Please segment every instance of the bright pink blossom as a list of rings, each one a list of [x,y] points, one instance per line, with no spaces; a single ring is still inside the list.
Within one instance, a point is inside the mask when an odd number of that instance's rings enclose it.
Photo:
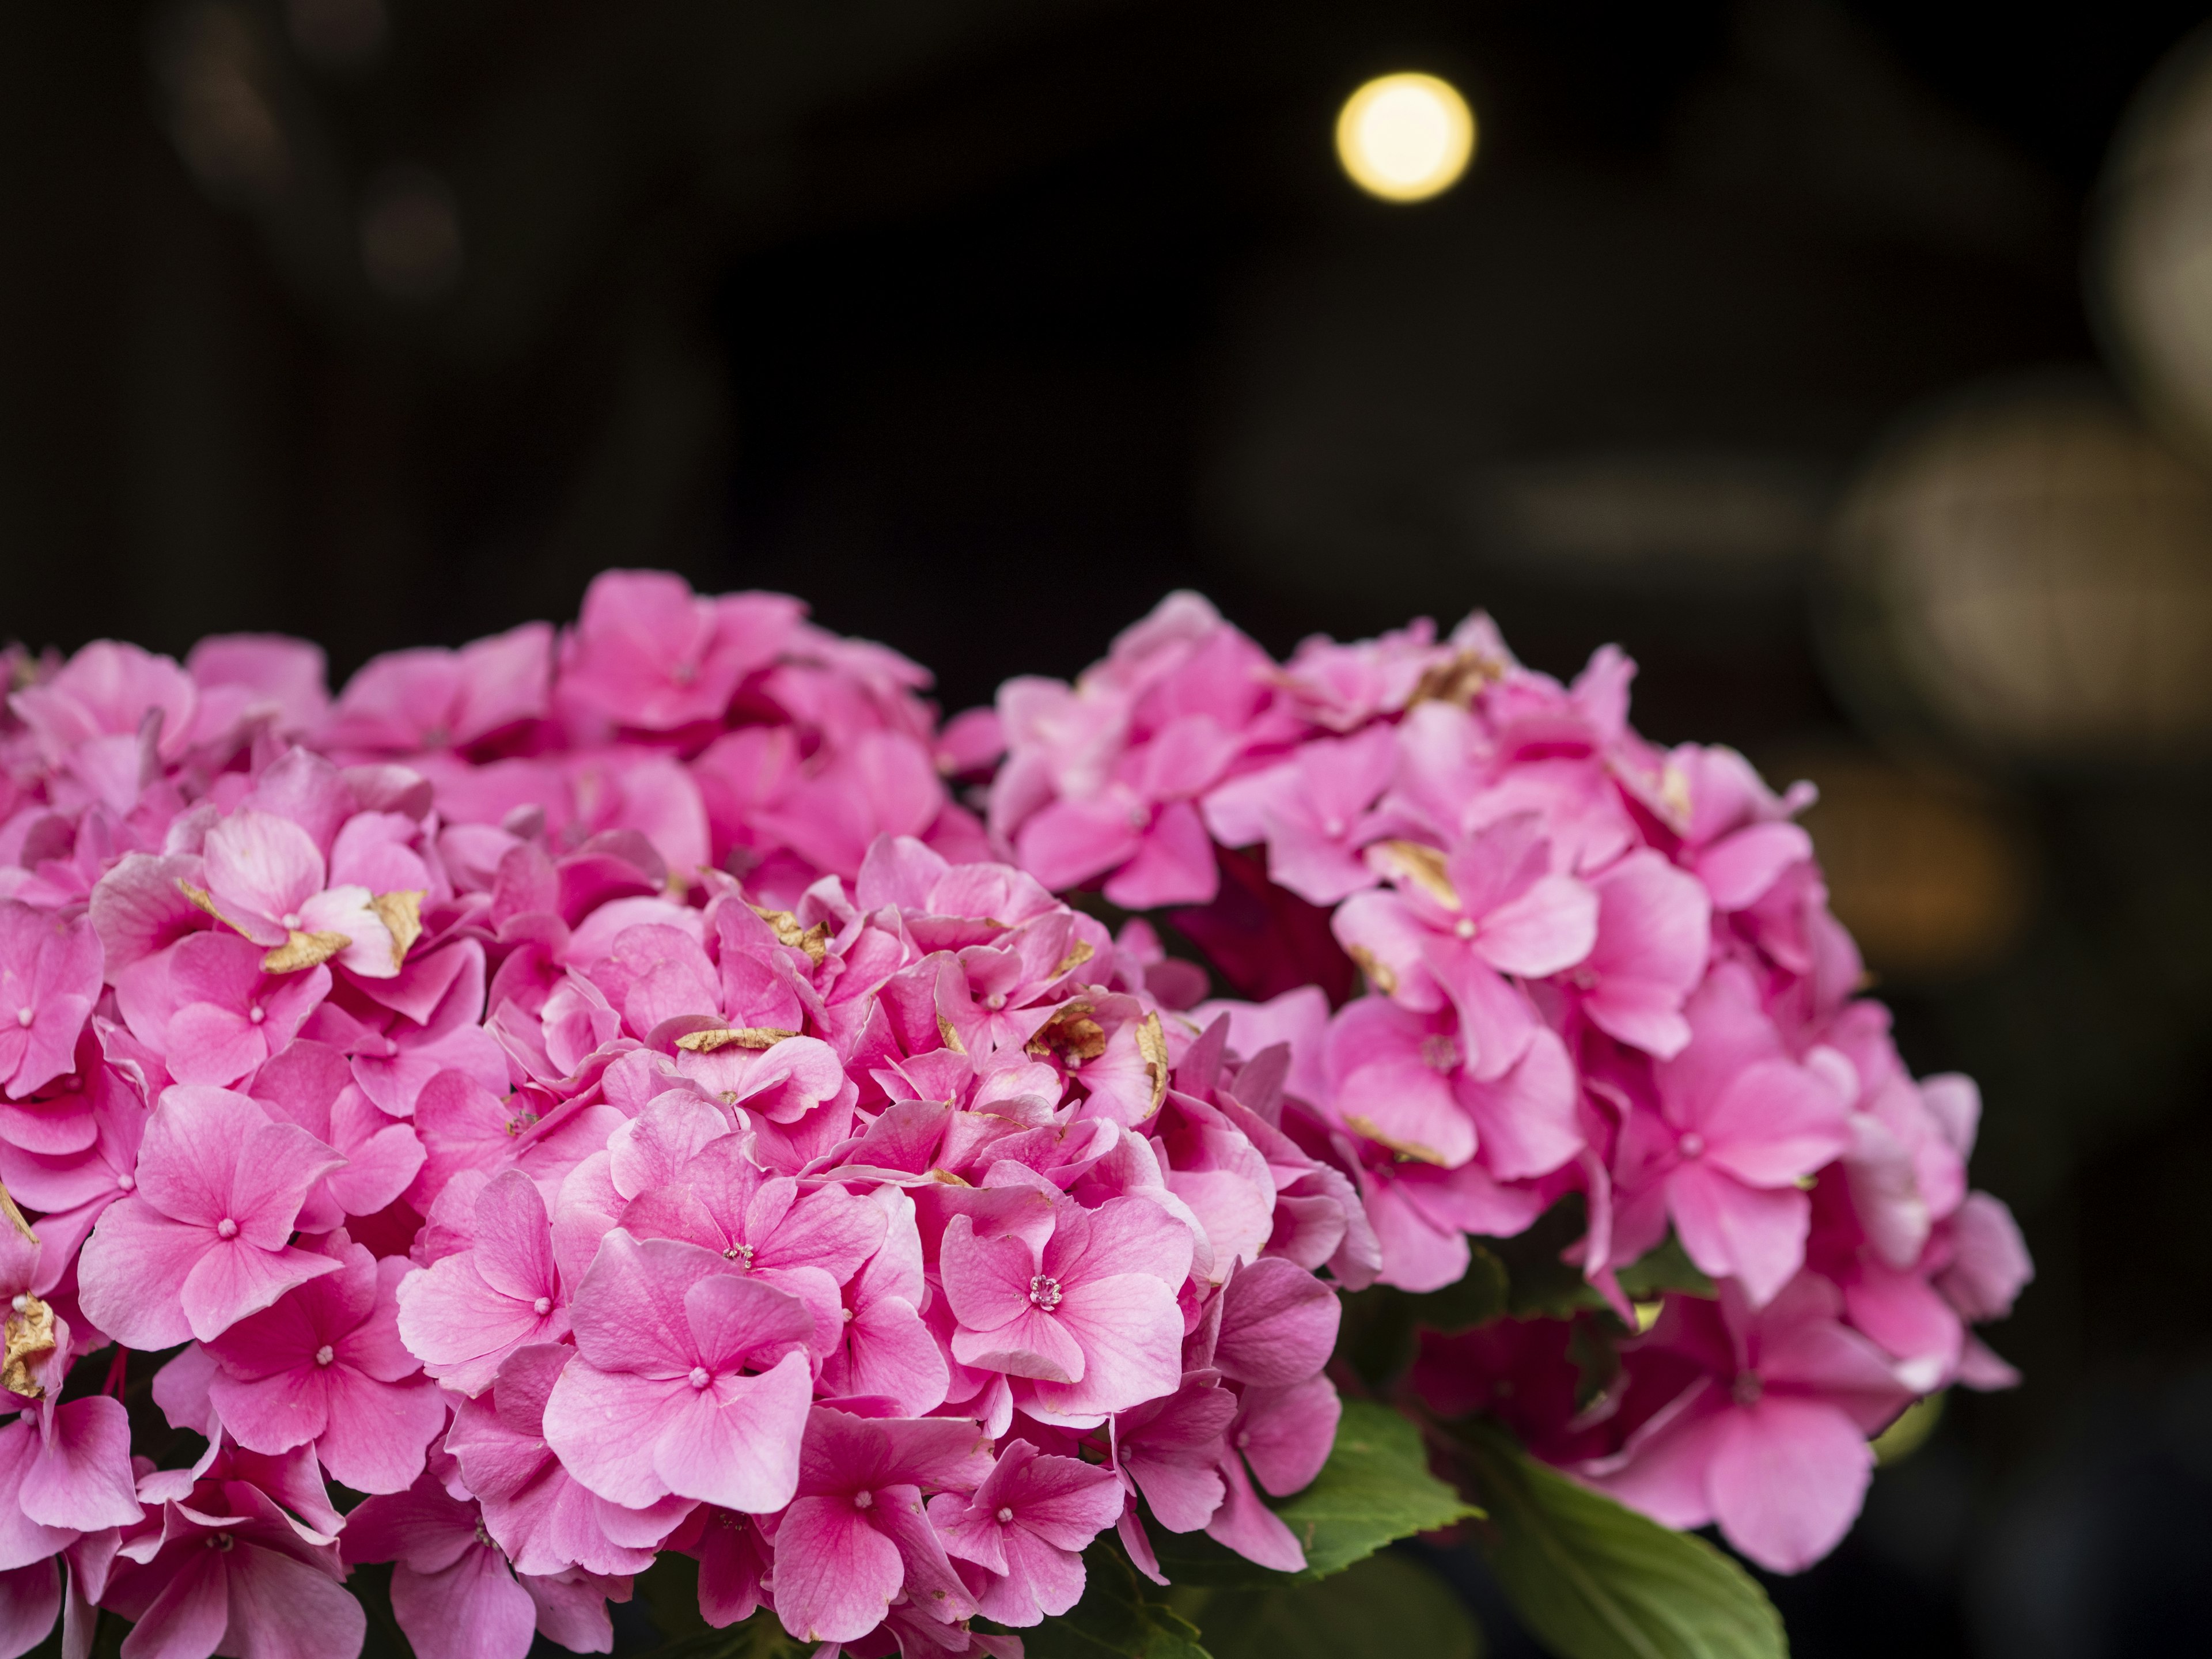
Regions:
[[[206,1340],[275,1301],[295,1285],[339,1269],[339,1261],[291,1245],[293,1224],[309,1188],[343,1161],[328,1147],[291,1124],[273,1122],[251,1099],[228,1091],[179,1085],[167,1091],[147,1126],[132,1193],[103,1212],[80,1258],[81,1298],[88,1318],[128,1347],[160,1350],[193,1337]]]
[[[989,1441],[971,1421],[946,1418],[868,1420],[817,1407],[807,1414],[793,1498],[776,1524],[776,1607],[786,1631],[805,1641],[848,1643],[879,1624],[902,1588],[929,1620],[948,1624],[967,1617],[975,1609],[924,1508],[925,1492],[949,1488],[971,1489],[989,1470]]]
[[[738,1273],[713,1251],[671,1239],[636,1240],[618,1230],[606,1236],[571,1310],[579,1357],[563,1370],[544,1411],[544,1437],[579,1481],[614,1503],[642,1509],[671,1492],[753,1514],[775,1510],[790,1500],[798,1476],[798,1450],[811,1391],[806,1352],[813,1321],[804,1302]]]
[[[1182,1318],[1175,1305],[1176,1291],[1189,1270],[1192,1239],[1188,1228],[1146,1200],[1121,1197],[1090,1212],[1070,1201],[1052,1206],[1048,1233],[1038,1242],[1015,1233],[981,1235],[967,1215],[955,1216],[945,1230],[942,1257],[945,1295],[961,1326],[951,1346],[961,1364],[1031,1379],[1038,1405],[1060,1415],[1096,1418],[1174,1391],[1179,1380]]]
[[[100,944],[91,921],[82,917],[68,921],[12,899],[0,899],[0,1091],[24,1097],[73,1068],[77,1038],[100,988]]]
[[[929,1516],[949,1554],[986,1568],[988,1576],[975,1597],[978,1612],[1002,1624],[1020,1627],[1040,1624],[1045,1616],[1067,1613],[1082,1597],[1085,1577],[1080,1553],[1094,1536],[1117,1519],[1122,1506],[1122,1489],[1112,1471],[1076,1459],[1042,1454],[1030,1441],[1013,1440],[972,1494],[945,1492],[929,1501]]]
[[[332,1477],[356,1491],[388,1493],[405,1490],[422,1468],[426,1446],[445,1425],[446,1407],[439,1390],[398,1338],[396,1285],[410,1267],[404,1257],[376,1261],[358,1243],[333,1251],[338,1271],[299,1284],[272,1306],[234,1323],[207,1344],[221,1368],[209,1383],[209,1398],[228,1431],[249,1449],[275,1454],[309,1442]]]
[[[1718,1303],[1672,1300],[1648,1345],[1674,1357],[1686,1370],[1681,1393],[1633,1436],[1622,1453],[1586,1466],[1585,1479],[1667,1525],[1684,1529],[1717,1522],[1731,1544],[1772,1571],[1798,1571],[1832,1548],[1856,1515],[1874,1464],[1867,1440],[1909,1401],[1910,1393],[1873,1346],[1837,1322],[1838,1298],[1826,1282],[1807,1275],[1754,1314],[1743,1297],[1726,1290]]]

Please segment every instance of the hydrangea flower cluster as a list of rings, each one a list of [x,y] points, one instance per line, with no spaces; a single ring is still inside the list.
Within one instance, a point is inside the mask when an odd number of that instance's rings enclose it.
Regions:
[[[388,1563],[392,1610],[423,1659],[520,1659],[535,1638],[606,1652],[614,1602],[664,1553],[691,1557],[709,1626],[760,1617],[829,1654],[1018,1656],[1021,1631],[1075,1608],[1099,1550],[1163,1584],[1159,1535],[1201,1534],[1268,1570],[1303,1568],[1306,1542],[1276,1513],[1331,1457],[1346,1296],[1425,1294],[1457,1284],[1491,1247],[1578,1205],[1575,1309],[1425,1338],[1409,1385],[1429,1415],[1487,1411],[1540,1456],[1678,1528],[1715,1522],[1754,1559],[1789,1569],[1830,1548],[1857,1508],[1873,1431],[1920,1394],[2012,1379],[1967,1327],[2002,1315],[2030,1269],[2008,1214],[1964,1181],[1978,1104],[1971,1083],[1906,1073],[1791,814],[1729,750],[1651,748],[1626,725],[1627,663],[1607,652],[1570,688],[1516,666],[1484,619],[1272,659],[1194,596],[1174,595],[1074,686],[1028,679],[939,729],[921,669],[882,647],[826,634],[781,595],[698,596],[672,575],[614,571],[593,582],[576,624],[376,659],[332,698],[314,646],[260,635],[205,640],[182,665],[111,641],[39,659],[11,648],[0,742],[0,1659],[62,1630],[65,1659],[87,1659],[100,1609],[132,1621],[125,1659],[353,1659],[366,1630],[354,1570]],[[1679,1246],[1688,1288],[1654,1289],[1650,1264]],[[1168,954],[1156,915],[1158,912],[1213,968]]]
[[[795,1638],[866,1654],[1018,1652],[1018,1630],[1075,1604],[1091,1541],[1113,1528],[1152,1566],[1139,1512],[1289,1569],[1301,1547],[1261,1498],[1310,1482],[1333,1441],[1338,1284],[1370,1280],[1380,1257],[1351,1180],[1277,1128],[1286,1052],[1235,1063],[1146,992],[1147,931],[1115,939],[1010,866],[946,857],[981,849],[975,822],[947,800],[915,674],[885,652],[819,635],[781,599],[693,599],[659,577],[616,574],[595,586],[580,625],[372,662],[331,704],[312,647],[256,638],[205,641],[185,666],[109,641],[18,672],[3,746],[9,808],[0,839],[0,1122],[8,1421],[0,1429],[0,1653],[22,1653],[62,1620],[74,1659],[102,1607],[132,1620],[131,1659],[263,1653],[350,1659],[364,1634],[349,1571],[389,1561],[393,1611],[424,1659],[519,1659],[538,1632],[577,1650],[608,1650],[611,1600],[664,1550],[697,1558],[702,1614],[720,1626],[765,1608]],[[163,1356],[149,1403],[176,1433],[134,1442],[125,1386],[131,1352]]]
[[[1742,1553],[1778,1571],[1798,1570],[1832,1548],[1856,1516],[1874,1462],[1867,1440],[1913,1399],[1953,1383],[2002,1388],[2017,1378],[1969,1329],[2006,1313],[2032,1269],[2008,1212],[1965,1180],[1980,1104],[1971,1080],[1908,1074],[1849,936],[1831,915],[1808,836],[1792,818],[1812,798],[1808,785],[1778,798],[1734,750],[1649,744],[1627,722],[1631,662],[1607,647],[1570,686],[1520,666],[1482,615],[1441,639],[1427,623],[1356,645],[1313,638],[1279,665],[1195,595],[1173,595],[1075,684],[1016,679],[998,697],[1006,757],[989,795],[989,825],[1040,881],[1135,908],[1182,905],[1174,920],[1260,1002],[1233,1008],[1231,1047],[1290,1042],[1289,1119],[1357,1175],[1388,1285],[1421,1293],[1455,1285],[1470,1268],[1470,1237],[1513,1238],[1571,1196],[1586,1219],[1570,1255],[1630,1333],[1595,1374],[1568,1322],[1504,1322],[1457,1336],[1428,1335],[1413,1382],[1431,1410],[1497,1412],[1542,1456],[1674,1528],[1715,1523]],[[1620,1276],[1671,1239],[1708,1284],[1632,1303]],[[1364,987],[1333,1012],[1317,986],[1352,984],[1347,956]]]

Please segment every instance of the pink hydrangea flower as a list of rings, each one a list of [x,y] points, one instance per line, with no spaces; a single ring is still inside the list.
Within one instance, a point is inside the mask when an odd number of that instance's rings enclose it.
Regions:
[[[103,1212],[80,1257],[80,1297],[88,1319],[117,1340],[136,1349],[162,1349],[191,1338],[210,1340],[308,1279],[340,1270],[338,1261],[295,1247],[289,1241],[300,1207],[314,1182],[341,1164],[337,1153],[293,1125],[273,1122],[251,1099],[228,1091],[179,1085],[166,1091],[147,1125],[131,1193]]]

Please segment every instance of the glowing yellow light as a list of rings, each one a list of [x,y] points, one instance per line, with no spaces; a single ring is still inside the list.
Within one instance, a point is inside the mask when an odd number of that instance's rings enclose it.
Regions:
[[[1360,87],[1344,105],[1336,125],[1336,147],[1346,172],[1360,188],[1387,201],[1412,202],[1432,197],[1450,187],[1462,176],[1473,155],[1477,136],[1474,115],[1460,93],[1447,82],[1430,75],[1409,72],[1383,76]]]

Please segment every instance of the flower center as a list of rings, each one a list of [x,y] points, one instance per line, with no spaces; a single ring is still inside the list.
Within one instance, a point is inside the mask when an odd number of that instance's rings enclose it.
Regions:
[[[27,1006],[20,1008],[17,1016],[19,1025],[24,1028],[28,1028],[33,1024],[35,1014],[34,1009]]]
[[[216,1231],[219,1237],[227,1240],[234,1238],[239,1231],[238,1224],[232,1218],[225,1217],[219,1220]]]
[[[854,1502],[855,1508],[865,1510],[872,1508],[873,1504],[872,1493],[864,1490],[854,1494]]]
[[[17,1293],[11,1298],[11,1306],[14,1312],[19,1315],[26,1314],[28,1310],[30,1299],[27,1293]]]
[[[541,1295],[533,1301],[532,1305],[534,1312],[540,1316],[544,1316],[551,1312],[552,1302],[550,1297]]]
[[[1738,1375],[1734,1382],[1732,1391],[1734,1400],[1739,1406],[1750,1407],[1758,1403],[1763,1394],[1763,1382],[1757,1373],[1747,1370]]]
[[[256,1004],[249,1006],[248,1016],[251,1023],[256,1025],[261,1024],[265,1018],[264,1012],[259,1005]]]
[[[218,1532],[207,1540],[207,1547],[216,1551],[228,1553],[234,1547],[234,1535],[228,1532]]]
[[[678,686],[689,686],[696,683],[700,671],[697,665],[687,660],[680,660],[672,668],[671,678]]]
[[[752,1267],[755,1252],[755,1247],[749,1243],[735,1243],[722,1253],[725,1259],[738,1263],[744,1270],[750,1271]]]
[[[1473,918],[1462,917],[1455,923],[1453,931],[1456,937],[1463,940],[1472,939],[1476,934],[1476,925]]]
[[[121,1191],[129,1192],[135,1188],[135,1176],[131,1172],[125,1171],[117,1174],[116,1185]]]
[[[1682,1134],[1678,1142],[1678,1151],[1685,1159],[1695,1159],[1701,1157],[1705,1149],[1705,1144],[1702,1136],[1696,1132],[1692,1131]]]
[[[298,913],[288,913],[282,919],[283,925],[290,930],[298,930],[300,924],[300,917]]]
[[[1042,1311],[1050,1312],[1055,1310],[1064,1297],[1062,1289],[1057,1279],[1050,1276],[1040,1274],[1032,1277],[1028,1298]]]
[[[334,1351],[331,1346],[325,1344],[318,1348],[314,1355],[314,1362],[319,1367],[327,1367],[332,1364],[335,1357]]]
[[[510,1137],[519,1137],[540,1121],[538,1114],[525,1110],[508,1120],[504,1127],[506,1133]]]
[[[1332,839],[1340,838],[1346,832],[1346,825],[1344,820],[1336,817],[1330,817],[1325,819],[1322,826],[1326,836]]]
[[[1012,1522],[1013,1516],[1013,1513],[1010,1507],[1001,1507],[996,1512],[995,1517],[998,1522],[1003,1525]]]
[[[1425,1065],[1437,1072],[1449,1073],[1459,1066],[1460,1056],[1454,1041],[1449,1036],[1439,1034],[1428,1036],[1421,1043],[1421,1055]]]
[[[984,1000],[986,1007],[994,1012],[1001,1010],[1005,1007],[1006,1000],[1005,994],[1000,992],[992,992]]]
[[[478,1544],[488,1548],[495,1548],[496,1547],[483,1522],[480,1518],[475,1524],[475,1533]]]
[[[692,1387],[697,1390],[703,1390],[712,1380],[710,1374],[705,1368],[695,1366],[689,1374],[689,1380]]]

